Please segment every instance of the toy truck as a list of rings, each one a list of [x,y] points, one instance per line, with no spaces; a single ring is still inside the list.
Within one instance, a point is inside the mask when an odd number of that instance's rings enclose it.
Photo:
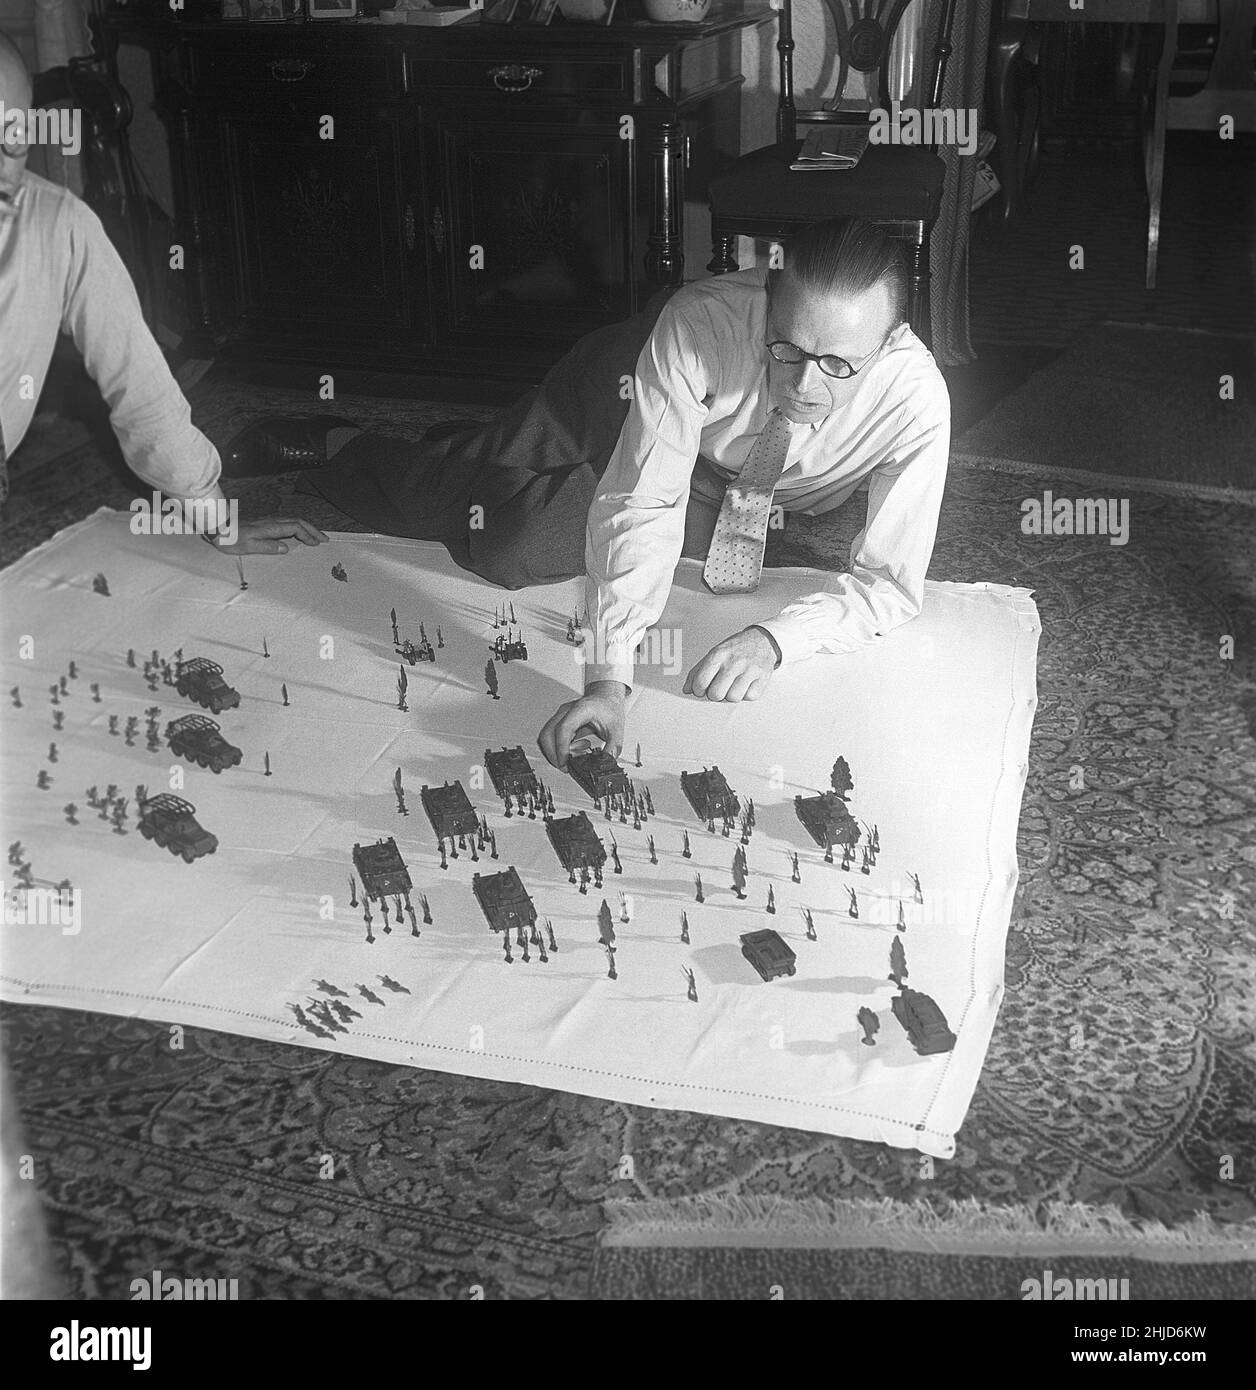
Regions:
[[[611,795],[629,795],[631,790],[629,778],[618,762],[604,748],[586,753],[569,756],[566,769],[582,789],[596,801]]]
[[[698,774],[681,773],[681,784],[683,792],[698,816],[705,822],[732,820],[740,811],[740,803],[716,765]]]
[[[957,1040],[949,1028],[942,1010],[930,996],[902,985],[900,995],[891,1000],[892,1011],[906,1032],[913,1047],[919,1055],[930,1055],[948,1052],[953,1049]]]
[[[514,866],[501,872],[490,875],[473,874],[473,890],[492,929],[507,932],[521,930],[529,931],[537,919],[536,910]]]
[[[365,846],[355,843],[352,856],[364,894],[370,899],[382,900],[387,896],[405,896],[407,901],[413,884],[394,838],[390,837]]]
[[[223,667],[205,657],[195,657],[179,664],[175,685],[177,692],[182,696],[218,714],[225,709],[238,707],[240,703],[240,693],[228,685],[223,678]]]
[[[139,808],[139,831],[143,838],[151,840],[191,863],[200,857],[214,853],[218,845],[217,837],[204,830],[195,819],[195,806],[171,793],[162,793],[142,802]]]
[[[765,982],[781,976],[793,976],[795,972],[796,954],[775,930],[765,929],[740,936],[742,953]]]
[[[500,751],[485,750],[485,766],[495,791],[503,798],[508,796],[523,799],[529,794],[540,796],[539,782],[521,745],[508,749],[503,747]]]
[[[495,641],[492,648],[495,658],[505,664],[513,660],[528,660],[528,649],[521,636],[515,638],[513,633],[508,636],[499,635]]]
[[[222,737],[219,725],[207,716],[190,714],[173,721],[167,725],[165,735],[172,752],[218,774],[225,769],[238,765],[242,760],[242,751]]]
[[[461,782],[452,783],[446,782],[439,788],[421,787],[421,800],[438,839],[453,839],[476,833],[480,822]]]
[[[548,835],[562,865],[571,874],[577,873],[584,867],[596,873],[606,861],[607,854],[586,813],[580,812],[575,815],[549,821],[546,827]]]

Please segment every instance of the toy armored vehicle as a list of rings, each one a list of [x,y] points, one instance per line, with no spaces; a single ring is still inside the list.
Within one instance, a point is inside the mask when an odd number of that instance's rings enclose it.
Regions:
[[[240,703],[240,693],[228,685],[223,678],[223,668],[206,657],[195,657],[179,664],[175,683],[176,689],[180,695],[190,699],[217,714],[226,709],[238,707]]]
[[[629,795],[631,790],[629,778],[618,762],[604,748],[592,752],[570,756],[567,763],[567,770],[580,786],[596,801],[611,795]]]
[[[941,1009],[930,996],[902,985],[900,994],[891,1000],[892,1011],[906,1032],[913,1047],[920,1056],[949,1052],[955,1045],[957,1038],[950,1030]]]
[[[407,901],[412,887],[412,882],[406,866],[401,857],[394,838],[390,837],[366,846],[354,844],[352,856],[364,893],[370,899],[382,900],[387,896],[405,896]]]
[[[417,662],[426,661],[435,662],[435,653],[429,640],[424,637],[417,645],[409,638],[394,649],[409,665],[414,666]]]
[[[510,749],[503,748],[499,751],[485,751],[485,766],[495,791],[503,798],[508,796],[522,799],[529,795],[540,796],[540,784],[521,745]]]
[[[706,822],[732,820],[741,808],[738,799],[716,765],[698,774],[682,772],[680,780],[683,792],[698,816]]]
[[[742,953],[763,979],[768,981],[780,976],[794,976],[796,954],[775,930],[765,929],[740,936]]]
[[[214,853],[218,845],[217,837],[203,829],[195,819],[195,806],[171,793],[162,793],[142,802],[139,808],[139,832],[146,839],[152,840],[190,863],[200,857]]]
[[[849,766],[844,758],[838,758],[832,768],[829,791],[810,797],[795,796],[796,814],[814,841],[828,852],[835,845],[854,846],[860,838],[861,833],[858,823],[848,809],[846,795],[853,787]]]
[[[439,840],[451,839],[477,833],[479,822],[474,809],[461,783],[457,781],[451,784],[447,782],[440,788],[421,787],[421,798],[426,812]]]
[[[173,753],[217,774],[228,768],[238,765],[242,760],[242,751],[225,740],[220,733],[220,726],[208,716],[189,714],[167,724],[165,735]]]
[[[546,827],[549,838],[564,868],[574,874],[585,868],[594,872],[600,871],[607,858],[606,851],[586,813],[580,812],[575,815],[549,821]]]
[[[536,910],[514,866],[501,872],[486,876],[478,874],[473,875],[473,890],[492,929],[506,932],[530,929],[537,920]]]

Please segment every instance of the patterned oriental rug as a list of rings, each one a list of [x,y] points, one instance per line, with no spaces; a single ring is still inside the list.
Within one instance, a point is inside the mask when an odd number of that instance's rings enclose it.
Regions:
[[[841,1227],[858,1249],[789,1255],[797,1295],[1021,1297],[1021,1280],[1042,1275],[1044,1249],[1072,1258],[1078,1275],[1147,1276],[1140,1296],[1250,1297],[1256,1265],[1256,1109],[1256,980],[1251,927],[1256,916],[1256,637],[1251,509],[1217,501],[1132,492],[1128,545],[1111,547],[1106,536],[1025,536],[1020,503],[1050,486],[1058,499],[1080,493],[1081,484],[955,469],[948,488],[931,577],[1030,586],[1041,611],[1039,701],[1018,842],[1021,878],[1008,941],[1006,998],[954,1161],[726,1119],[643,1109],[516,1085],[436,1074],[189,1029],[177,1051],[160,1025],[40,1007],[5,1008],[5,1042],[53,1234],[73,1295],[124,1299],[131,1279],[161,1268],[188,1277],[237,1277],[241,1297],[328,1298],[535,1297],[761,1296],[770,1247],[795,1245],[799,1221]],[[79,469],[73,493],[58,493],[49,471],[36,506],[15,490],[19,549],[101,505],[125,505],[126,493],[105,469],[91,486]],[[858,498],[842,514],[791,523],[770,539],[769,564],[842,564],[864,511]],[[355,529],[286,477],[236,484],[245,516],[291,509],[334,529]],[[319,1179],[319,1154],[342,1155],[334,1182]],[[851,1202],[879,1204],[875,1221],[850,1222]],[[922,1231],[943,1254],[912,1251]],[[479,413],[432,406],[431,419]],[[991,1257],[1010,1257],[996,1278]]]

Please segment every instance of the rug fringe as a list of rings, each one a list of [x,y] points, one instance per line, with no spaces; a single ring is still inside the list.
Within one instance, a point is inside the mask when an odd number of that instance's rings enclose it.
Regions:
[[[1155,1220],[1134,1221],[1115,1207],[1061,1202],[1044,1203],[1040,1207],[995,1205],[972,1199],[952,1203],[900,1202],[889,1198],[838,1200],[718,1194],[698,1197],[612,1201],[605,1206],[608,1223],[600,1238],[606,1246],[663,1246],[876,1247],[953,1254],[1019,1255],[1124,1254],[1146,1259],[1197,1262],[1256,1260],[1256,1220],[1220,1226],[1204,1212],[1173,1228]]]

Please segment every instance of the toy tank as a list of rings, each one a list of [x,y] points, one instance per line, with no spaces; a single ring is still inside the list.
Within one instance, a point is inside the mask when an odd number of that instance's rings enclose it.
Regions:
[[[489,876],[473,875],[473,891],[493,931],[508,931],[531,927],[537,920],[536,910],[514,866]]]
[[[182,857],[188,863],[214,852],[218,845],[217,837],[204,830],[195,819],[195,807],[186,801],[169,793],[163,793],[142,803],[140,810],[139,832],[146,839],[154,840],[158,845]]]
[[[238,765],[242,760],[242,751],[225,740],[220,733],[220,726],[206,715],[185,715],[167,725],[165,733],[171,752],[219,775],[224,769]]]
[[[228,685],[223,678],[223,667],[205,657],[195,657],[180,664],[175,684],[178,693],[209,709],[216,715],[224,709],[239,707],[240,693]]]
[[[355,844],[352,853],[353,862],[367,897],[380,900],[389,895],[408,895],[412,887],[412,881],[393,836],[370,845]]]
[[[767,929],[744,934],[740,937],[742,953],[763,979],[769,981],[779,976],[793,976],[796,971],[796,954],[775,930]]]
[[[680,780],[683,792],[698,816],[706,821],[736,817],[740,809],[740,802],[717,765],[696,774],[682,771]]]

